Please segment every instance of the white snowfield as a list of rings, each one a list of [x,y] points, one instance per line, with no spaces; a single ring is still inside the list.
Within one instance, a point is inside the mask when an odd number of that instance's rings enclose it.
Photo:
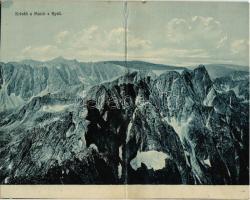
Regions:
[[[59,112],[63,111],[72,105],[65,105],[57,104],[55,105],[46,105],[42,107],[42,110],[45,112]]]
[[[133,169],[136,170],[141,167],[141,164],[144,163],[147,167],[148,169],[159,170],[164,168],[165,166],[166,159],[167,159],[170,157],[165,153],[153,150],[150,151],[142,152],[138,151],[136,156],[135,158],[131,160],[130,164]]]

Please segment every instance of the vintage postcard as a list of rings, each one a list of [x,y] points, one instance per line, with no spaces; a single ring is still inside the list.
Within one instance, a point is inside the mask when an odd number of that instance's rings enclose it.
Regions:
[[[172,199],[249,199],[249,2],[185,1],[117,1],[49,0],[1,0],[0,97],[0,198],[76,198],[132,199],[145,198]]]

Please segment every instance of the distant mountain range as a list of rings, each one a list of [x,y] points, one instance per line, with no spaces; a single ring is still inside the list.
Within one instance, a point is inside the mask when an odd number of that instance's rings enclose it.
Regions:
[[[22,104],[33,96],[50,92],[57,92],[78,87],[82,87],[86,88],[106,81],[110,81],[118,77],[123,75],[129,71],[140,71],[140,73],[148,74],[152,77],[157,76],[168,71],[174,71],[181,72],[185,70],[193,69],[191,68],[179,67],[140,61],[130,61],[126,62],[122,61],[85,62],[80,62],[76,60],[68,60],[62,57],[57,57],[57,58],[44,62],[32,60],[25,60],[18,62],[0,63],[0,88],[2,88],[0,91],[0,110],[8,108],[13,108]],[[206,66],[207,71],[212,79],[229,75],[235,71],[248,71],[248,68],[244,66],[232,65],[221,65],[212,64]]]
[[[78,61],[75,59],[70,60],[62,57],[56,57],[54,59],[42,62],[43,61],[38,61],[30,59],[28,59],[18,62],[10,62],[8,63],[16,65],[15,64],[19,65],[20,64],[24,64],[29,65],[34,67],[39,66],[49,66],[62,65],[60,64],[71,66],[91,66],[96,65],[100,66],[110,64],[108,65],[116,66],[120,66],[125,67],[129,69],[136,70],[152,70],[158,72],[156,73],[161,73],[166,70],[166,71],[170,71],[172,70],[177,71],[181,71],[186,69],[190,69],[192,70],[198,66],[178,66],[162,64],[158,64],[142,61],[126,61],[128,62],[122,61],[109,61],[87,62],[82,62]],[[230,64],[206,64],[206,68],[211,78],[215,78],[223,76],[227,76],[229,74],[234,71],[249,71],[249,66],[238,65]]]

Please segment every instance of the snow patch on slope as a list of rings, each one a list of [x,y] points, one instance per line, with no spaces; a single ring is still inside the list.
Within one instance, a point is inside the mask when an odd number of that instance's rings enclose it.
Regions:
[[[13,93],[10,94],[10,96],[8,95],[6,90],[2,89],[2,91],[0,93],[0,110],[4,110],[17,107],[23,104],[24,102],[25,101],[21,98],[23,97],[17,96]]]
[[[216,97],[216,93],[214,89],[212,88],[209,92],[205,99],[204,98],[203,104],[206,106],[212,106],[212,103],[215,97]]]
[[[135,158],[131,160],[130,164],[133,169],[136,170],[141,167],[141,163],[144,163],[147,167],[148,169],[159,170],[165,167],[165,160],[170,157],[166,154],[162,152],[154,151],[156,150],[152,150],[150,151],[144,152],[140,152],[138,151],[136,156]]]
[[[184,136],[187,131],[188,133],[188,128],[189,124],[192,120],[193,119],[191,115],[186,121],[179,121],[175,119],[177,118],[174,118],[174,117],[169,120],[168,121],[167,117],[163,118],[164,121],[167,121],[168,124],[173,127],[173,128],[178,135],[181,140]]]
[[[42,111],[47,112],[60,112],[65,110],[71,105],[64,105],[58,104],[56,105],[46,105],[42,107]]]
[[[211,167],[211,163],[209,158],[208,158],[204,160],[204,163],[210,167]]]

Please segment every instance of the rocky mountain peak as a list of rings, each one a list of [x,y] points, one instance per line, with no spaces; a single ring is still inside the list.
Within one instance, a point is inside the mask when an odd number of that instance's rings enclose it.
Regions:
[[[206,97],[209,92],[211,88],[213,83],[212,82],[208,73],[204,65],[199,65],[198,67],[193,70],[191,74],[192,78],[191,79],[192,87],[197,96],[203,101],[205,97]]]

